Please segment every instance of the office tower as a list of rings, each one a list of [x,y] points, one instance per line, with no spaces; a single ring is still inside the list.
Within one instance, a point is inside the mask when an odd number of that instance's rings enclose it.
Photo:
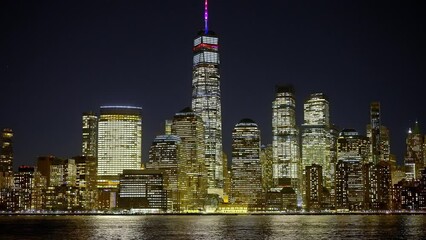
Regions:
[[[88,113],[83,113],[82,120],[82,156],[84,156],[97,157],[97,135],[98,121],[98,117],[92,112],[86,112]]]
[[[167,211],[167,194],[164,188],[163,177],[162,171],[149,169],[151,170],[124,170],[120,177],[118,204],[118,207],[124,209],[133,209],[133,211],[139,211],[145,213],[159,213]]]
[[[234,203],[253,205],[257,203],[261,197],[262,187],[262,171],[260,161],[260,131],[257,124],[252,119],[242,119],[234,128],[232,134],[232,163],[231,198]]]
[[[97,195],[97,160],[95,156],[77,156],[72,158],[75,160],[76,170],[76,186],[78,190],[79,203],[82,209],[88,210],[92,210],[96,209]]]
[[[172,120],[165,120],[165,132],[164,130],[165,135],[171,135],[172,124]]]
[[[344,129],[339,135],[337,142],[337,147],[338,151],[335,178],[335,199],[336,209],[345,210],[362,210],[364,207],[364,200],[365,194],[364,189],[363,168],[363,164],[368,162],[369,150],[369,139],[366,137],[361,135],[353,129]]]
[[[331,150],[333,148],[333,135],[330,128],[329,109],[329,101],[323,93],[315,93],[310,95],[309,99],[305,101],[304,108],[304,122],[302,125],[302,135],[301,139],[302,149],[302,170],[306,170],[306,166],[314,164],[320,165],[322,168],[322,172],[323,186],[329,191],[333,191],[334,168],[335,162],[332,161],[335,159]],[[307,189],[306,187],[302,187],[303,191]],[[304,201],[307,200],[305,195]]]
[[[313,164],[305,167],[305,171],[306,177],[305,176],[306,200],[306,208],[310,211],[321,210],[322,208],[323,192],[323,173],[322,166],[317,164]]]
[[[219,65],[218,38],[216,34],[208,29],[208,23],[207,0],[205,2],[205,25],[204,30],[199,32],[194,41],[193,54],[192,103],[192,110],[201,117],[204,123],[205,131],[205,155],[208,173],[208,189],[223,188],[222,151],[222,127],[221,104],[220,76],[219,71]]]
[[[5,128],[7,129],[3,129],[1,137],[1,142],[0,163],[0,172],[7,173],[13,173],[13,160],[14,156],[13,151],[13,133],[12,129],[11,129]]]
[[[418,122],[416,121],[413,130],[409,129],[408,134],[406,140],[406,151],[404,160],[404,164],[406,169],[406,178],[410,180],[416,179],[420,179],[421,175],[421,171],[424,167],[424,139],[422,134],[421,134]]]
[[[40,210],[44,209],[45,199],[45,192],[47,188],[47,182],[46,177],[43,176],[39,171],[35,171],[34,174],[33,183],[33,187],[31,193],[31,209],[34,210]]]
[[[165,190],[167,190],[168,200],[168,209],[173,212],[178,212],[179,210],[178,180],[179,162],[181,158],[181,140],[179,136],[173,135],[160,135],[156,136],[150,148],[149,153],[149,161],[147,164],[146,169],[151,169],[160,170],[164,173],[163,177],[164,177]],[[170,127],[170,133],[171,131],[171,125]]]
[[[377,164],[371,163],[364,164],[363,169],[363,177],[365,194],[365,198],[364,203],[366,209],[375,210],[389,210],[391,206],[390,202],[391,198],[391,189],[392,185],[391,172],[391,167],[388,161],[381,161]]]
[[[370,139],[370,154],[369,161],[375,164],[381,161],[390,161],[390,135],[389,131],[385,126],[381,125],[381,111],[379,102],[372,102],[370,106],[370,124],[367,125],[367,135]]]
[[[296,124],[296,111],[294,89],[292,85],[288,85],[284,86],[276,86],[276,97],[272,104],[272,127],[273,141],[272,145],[273,153],[273,177],[275,186],[279,185],[280,180],[285,179],[289,179],[293,188],[299,193],[300,181],[300,161],[299,138],[299,133]]]
[[[260,159],[262,172],[262,186],[263,192],[266,192],[270,190],[270,189],[274,187],[273,174],[273,154],[272,145],[264,146],[263,144],[261,147]]]
[[[32,191],[34,184],[34,167],[26,166],[20,166],[17,173],[15,173],[14,178],[15,186],[17,197],[18,202],[17,203],[17,209],[20,210],[29,210],[31,209],[31,205]]]
[[[381,125],[380,116],[380,103],[378,102],[372,102],[370,106],[370,120],[371,128],[370,126],[371,136],[371,147],[372,159],[373,163],[377,163],[381,160],[380,157],[380,149],[381,151],[380,144],[381,138],[380,129]]]
[[[181,152],[182,156],[179,160],[178,184],[180,203],[180,212],[197,212],[203,208],[204,201],[207,194],[207,174],[205,157],[204,132],[204,125],[201,117],[194,112],[190,108],[186,108],[174,115],[172,126],[172,134],[180,137],[181,141]]]
[[[141,168],[142,144],[142,123],[141,108],[128,106],[102,106],[100,109],[100,114],[98,126],[98,177],[101,179],[109,179],[109,178],[118,180],[119,175],[125,169],[139,170]]]

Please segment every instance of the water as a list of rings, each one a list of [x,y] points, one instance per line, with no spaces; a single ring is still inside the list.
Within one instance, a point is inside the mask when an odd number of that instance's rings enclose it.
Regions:
[[[328,215],[314,216],[299,215],[283,216],[277,215],[261,216],[239,215],[205,215],[171,216],[152,216],[0,216],[0,239],[147,239],[312,239],[426,239],[426,216],[418,215]]]

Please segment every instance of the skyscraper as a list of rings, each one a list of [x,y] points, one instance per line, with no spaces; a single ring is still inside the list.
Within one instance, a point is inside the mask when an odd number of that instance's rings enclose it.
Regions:
[[[12,129],[6,128],[7,129],[3,129],[1,137],[0,162],[0,172],[7,173],[13,173],[13,160],[14,156],[13,151],[13,140],[12,142],[13,137],[13,133]]]
[[[385,126],[381,125],[381,110],[379,102],[372,102],[370,106],[370,124],[367,125],[367,135],[370,139],[370,154],[369,161],[375,164],[381,161],[390,161],[390,135],[389,131]]]
[[[1,145],[0,154],[0,188],[9,188],[13,187],[14,183],[13,182],[13,161],[14,157],[13,146],[13,133],[12,129],[6,128],[2,130],[2,132],[0,140]]]
[[[189,108],[186,108],[174,115],[172,126],[172,134],[180,137],[181,143],[181,157],[178,163],[179,170],[178,175],[178,182],[180,205],[180,212],[193,212],[203,208],[205,198],[207,194],[207,175],[205,158],[204,131],[204,126],[201,118]]]
[[[137,107],[123,106],[102,106],[100,109],[99,125],[98,130],[98,176],[101,177],[113,176],[117,179],[124,169],[135,170],[139,170],[141,167],[142,145],[142,123],[141,108]]]
[[[406,140],[406,151],[404,161],[406,172],[406,176],[407,180],[420,179],[421,175],[421,171],[423,170],[424,166],[424,136],[421,134],[418,122],[416,120],[414,128],[409,130]]]
[[[163,178],[164,176],[165,189],[167,191],[169,206],[168,208],[173,211],[179,211],[178,181],[179,162],[181,158],[181,140],[179,136],[173,135],[158,135],[154,140],[150,148],[149,153],[149,161],[146,167],[148,169],[162,170],[164,173]]]
[[[205,155],[208,174],[208,188],[223,188],[222,152],[222,127],[221,104],[220,78],[219,69],[219,65],[218,38],[216,34],[208,29],[208,5],[207,0],[205,0],[205,6],[204,19],[205,23],[204,30],[200,31],[194,41],[193,54],[192,103],[192,110],[201,117],[204,123],[205,131]]]
[[[83,113],[82,120],[82,156],[95,157],[97,156],[97,135],[98,121],[98,117],[92,112],[86,112],[88,113]]]
[[[285,86],[276,86],[276,97],[272,104],[272,125],[273,141],[272,145],[273,155],[273,177],[275,186],[279,185],[280,180],[285,179],[289,179],[293,188],[299,193],[300,154],[299,145],[299,133],[296,124],[296,111],[294,89],[292,85],[287,85]]]
[[[316,164],[321,166],[322,171],[323,186],[330,190],[332,189],[332,184],[334,176],[334,162],[332,162],[334,158],[331,151],[333,141],[332,140],[332,135],[330,130],[329,107],[329,101],[323,93],[315,93],[310,95],[309,99],[304,103],[304,122],[302,125],[302,135],[301,139],[302,149],[302,169],[306,171],[306,166]],[[301,189],[306,190],[306,186]]]
[[[260,160],[260,131],[257,124],[252,119],[242,119],[234,128],[232,135],[232,161],[231,196],[231,200],[236,203],[243,204],[255,204],[259,199],[262,189],[262,172]]]

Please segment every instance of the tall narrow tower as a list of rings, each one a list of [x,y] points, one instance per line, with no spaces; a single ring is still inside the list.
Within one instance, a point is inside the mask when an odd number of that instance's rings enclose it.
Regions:
[[[204,23],[205,23],[204,30],[200,31],[194,41],[193,54],[193,69],[192,92],[192,110],[201,117],[204,123],[205,131],[205,155],[206,165],[208,172],[208,189],[223,188],[222,153],[222,128],[221,105],[220,77],[219,72],[219,67],[218,38],[215,33],[208,29],[208,2],[205,0]]]
[[[13,137],[13,133],[12,129],[5,128],[2,132],[0,140],[1,141],[0,158],[0,172],[12,174],[13,172],[13,157],[14,159],[13,150],[13,145],[12,141]]]
[[[272,121],[273,143],[273,177],[275,186],[286,184],[285,182],[291,183],[292,187],[299,193],[299,172],[300,164],[299,135],[296,123],[296,115],[294,89],[290,84],[285,86],[276,86],[276,97],[272,104]]]

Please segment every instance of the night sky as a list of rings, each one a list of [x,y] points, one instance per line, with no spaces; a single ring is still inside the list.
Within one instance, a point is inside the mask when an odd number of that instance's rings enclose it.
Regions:
[[[143,162],[147,162],[148,150],[155,135],[163,134],[163,122],[191,103],[192,59],[192,40],[203,27],[203,0],[123,1],[32,1],[2,0],[0,4],[0,128],[11,127],[14,131],[15,167],[24,164],[34,165],[37,156],[51,154],[60,157],[70,157],[81,154],[81,112],[92,110],[98,112],[101,105],[131,105],[143,107]],[[426,1],[374,1],[282,0],[272,1],[238,0],[210,0],[209,5],[209,27],[220,36],[222,106],[224,150],[230,153],[232,127],[243,118],[251,118],[259,124],[264,144],[271,143],[271,107],[276,84],[293,84],[296,91],[297,121],[300,125],[303,120],[303,103],[311,92],[323,92],[329,97],[331,121],[341,128],[354,128],[364,135],[369,121],[369,106],[372,101],[381,101],[382,123],[391,130],[391,149],[401,164],[405,149],[405,138],[408,129],[417,118],[426,131],[425,83],[426,77]]]

